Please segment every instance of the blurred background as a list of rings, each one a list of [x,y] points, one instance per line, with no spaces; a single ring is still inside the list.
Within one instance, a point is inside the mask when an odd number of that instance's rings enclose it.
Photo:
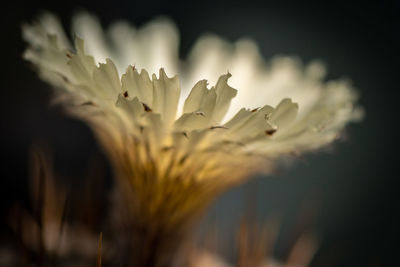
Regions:
[[[13,0],[3,4],[0,18],[2,27],[1,50],[2,74],[1,81],[1,163],[3,168],[0,180],[0,199],[1,213],[0,242],[8,242],[7,213],[15,201],[28,202],[28,156],[33,144],[45,145],[52,150],[55,172],[61,177],[67,177],[73,187],[78,187],[91,164],[103,170],[110,181],[109,166],[89,129],[82,123],[64,115],[59,108],[49,106],[51,88],[39,79],[29,64],[20,58],[25,46],[21,38],[20,24],[34,20],[41,10],[49,10],[60,17],[65,27],[69,28],[70,18],[80,8],[98,15],[104,27],[116,19],[125,19],[138,26],[159,15],[168,15],[179,28],[181,41],[180,56],[185,57],[197,38],[204,33],[215,33],[231,41],[248,36],[258,43],[263,56],[268,59],[275,55],[296,55],[306,63],[313,59],[321,59],[328,67],[328,79],[348,77],[361,94],[360,102],[367,112],[362,123],[349,125],[345,133],[345,140],[335,143],[329,150],[303,156],[288,168],[282,166],[275,174],[268,177],[259,177],[225,194],[210,210],[205,220],[216,222],[226,239],[231,238],[246,208],[246,197],[249,193],[255,196],[252,202],[260,221],[276,216],[280,217],[280,233],[274,253],[276,258],[284,258],[289,244],[297,238],[298,228],[312,231],[320,240],[319,247],[310,266],[395,266],[398,261],[398,220],[397,188],[398,128],[398,79],[400,24],[400,1],[370,1],[360,4],[350,1],[233,1],[121,1],[56,1],[42,2]]]

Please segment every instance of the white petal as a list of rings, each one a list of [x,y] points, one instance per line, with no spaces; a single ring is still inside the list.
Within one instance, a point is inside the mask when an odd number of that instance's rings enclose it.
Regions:
[[[113,46],[113,54],[115,57],[118,70],[125,70],[126,66],[133,64],[138,69],[145,69],[151,73],[156,73],[161,68],[165,68],[169,73],[174,74],[178,72],[178,44],[179,38],[175,27],[171,21],[165,18],[158,18],[145,25],[138,29],[123,21],[118,22],[111,25],[108,31],[109,36]]]
[[[229,108],[232,99],[236,96],[237,92],[237,90],[229,86],[227,83],[228,80],[231,75],[229,72],[228,74],[220,76],[217,83],[215,87],[216,94],[217,96],[216,101],[216,105],[211,119],[212,123],[219,123],[224,117]]]
[[[141,118],[145,111],[144,110],[143,104],[139,101],[137,97],[135,97],[131,100],[128,99],[122,95],[119,95],[118,99],[116,103],[116,106],[120,108],[124,111],[125,115],[129,122],[129,120],[138,126],[142,125],[142,118]]]
[[[114,64],[110,59],[106,59],[106,64],[100,63],[99,67],[94,70],[93,74],[93,78],[96,85],[98,89],[100,94],[100,98],[105,98],[111,100],[116,100],[118,95],[121,91],[121,86],[119,76],[116,68]]]
[[[105,35],[100,23],[96,17],[86,12],[81,12],[74,16],[72,22],[73,34],[75,34],[79,37],[85,40],[85,49],[87,53],[93,56],[96,62],[104,62],[108,58],[112,58],[113,54],[112,53],[107,46]]]
[[[129,66],[127,69],[125,74],[123,74],[121,79],[122,87],[123,92],[127,92],[129,97],[138,97],[141,102],[144,103],[150,107],[153,102],[153,85],[146,70],[144,68],[139,75],[135,67]]]
[[[269,119],[269,121],[275,124],[278,128],[280,130],[284,128],[295,120],[298,110],[298,104],[292,102],[291,99],[283,99],[279,104],[271,115]]]
[[[60,21],[57,17],[50,13],[44,12],[40,18],[40,22],[48,33],[52,35],[56,35],[59,41],[60,47],[64,49],[64,48],[68,48],[69,49],[72,47],[70,42],[63,29],[62,25]]]
[[[186,100],[183,109],[183,113],[190,113],[200,111],[204,113],[204,115],[208,117],[211,116],[215,106],[217,97],[215,90],[211,90],[207,89],[207,80],[201,80],[194,86]]]
[[[227,123],[224,125],[228,128],[227,135],[231,140],[236,141],[246,142],[247,139],[253,138],[260,135],[265,137],[265,132],[275,130],[275,126],[271,124],[268,120],[269,116],[274,112],[273,108],[269,106],[265,106],[257,111],[252,111],[244,109],[241,110]]]
[[[178,76],[174,76],[173,78],[168,78],[164,70],[165,69],[160,69],[158,80],[154,73],[152,78],[153,82],[153,103],[151,107],[154,112],[161,114],[163,120],[166,126],[171,125],[175,118],[180,94],[180,88]]]
[[[198,114],[194,113],[185,113],[175,122],[174,126],[174,130],[180,132],[187,132],[199,129],[203,129],[207,127],[208,125],[209,120],[203,115]]]
[[[76,37],[75,43],[75,47],[78,53],[74,55],[70,55],[71,59],[68,63],[70,67],[71,71],[75,78],[77,83],[81,83],[88,84],[92,80],[92,76],[93,72],[96,68],[95,62],[92,56],[86,55],[84,51],[84,43],[82,39]]]

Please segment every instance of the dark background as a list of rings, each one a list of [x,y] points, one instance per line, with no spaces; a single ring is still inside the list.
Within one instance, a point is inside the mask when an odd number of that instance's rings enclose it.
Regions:
[[[225,1],[95,1],[80,2],[75,0],[63,1],[41,2],[8,1],[1,9],[1,65],[2,71],[0,105],[1,131],[0,136],[3,171],[0,179],[1,229],[6,229],[6,213],[11,204],[18,200],[27,201],[28,153],[33,143],[43,143],[51,147],[54,155],[56,171],[68,177],[82,177],[90,158],[99,156],[101,164],[106,164],[89,129],[78,121],[65,117],[59,109],[48,106],[51,89],[39,80],[28,64],[20,58],[25,45],[21,39],[20,23],[33,20],[42,9],[51,11],[60,16],[65,26],[69,26],[71,16],[78,8],[83,8],[99,16],[103,25],[107,26],[111,21],[123,18],[137,25],[141,25],[157,15],[164,14],[172,18],[179,28],[181,35],[180,55],[184,58],[198,36],[203,33],[212,32],[234,41],[243,36],[251,37],[259,43],[262,54],[266,59],[276,54],[297,55],[305,62],[318,58],[323,60],[328,66],[328,78],[349,77],[361,94],[360,104],[366,109],[366,116],[362,123],[350,125],[346,132],[347,140],[335,144],[331,151],[306,156],[289,168],[284,168],[270,177],[260,177],[239,188],[228,193],[211,209],[210,214],[226,225],[233,225],[243,213],[243,198],[247,190],[256,190],[258,212],[265,217],[275,213],[283,216],[283,227],[279,247],[285,247],[285,241],[290,239],[290,231],[298,221],[299,211],[310,210],[316,211],[316,216],[312,221],[313,228],[323,239],[312,266],[396,266],[395,258],[398,265],[398,250],[396,246],[399,240],[395,233],[398,229],[397,181],[398,157],[397,143],[399,118],[398,99],[399,38],[400,34],[399,17],[400,3],[392,1],[373,1],[359,4],[354,1],[289,2]],[[276,249],[276,257],[284,257],[284,249]]]

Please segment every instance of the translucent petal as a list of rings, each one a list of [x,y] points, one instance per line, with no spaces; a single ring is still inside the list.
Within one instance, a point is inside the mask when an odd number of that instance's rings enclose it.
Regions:
[[[164,70],[165,69],[160,69],[159,76],[158,80],[154,73],[152,78],[153,84],[153,102],[152,107],[155,112],[161,114],[162,118],[164,122],[167,126],[172,124],[174,120],[175,120],[180,93],[180,85],[177,76],[175,76],[172,78],[168,78]]]
[[[294,121],[297,115],[298,109],[298,104],[292,102],[291,99],[283,99],[272,113],[269,119],[269,121],[275,124],[278,128],[280,130],[284,128]]]
[[[141,118],[145,111],[142,102],[141,104],[137,97],[134,97],[134,98],[130,100],[120,94],[116,103],[116,106],[122,109],[125,114],[126,117],[137,126],[139,126],[143,123]]]
[[[121,87],[120,80],[117,70],[114,64],[110,59],[106,59],[106,64],[100,63],[98,68],[95,69],[93,73],[93,79],[101,95],[100,98],[106,98],[111,100],[116,101],[118,95],[121,91]]]
[[[153,103],[153,85],[146,70],[144,68],[139,75],[135,67],[129,66],[127,69],[125,74],[123,74],[121,79],[122,87],[123,92],[127,92],[129,97],[138,97],[141,102],[149,106]]]
[[[232,99],[236,96],[237,92],[237,90],[229,86],[227,83],[228,80],[231,75],[229,72],[228,74],[220,76],[217,83],[215,87],[216,95],[217,95],[215,109],[214,109],[211,121],[213,123],[219,123],[224,117],[229,108]]]

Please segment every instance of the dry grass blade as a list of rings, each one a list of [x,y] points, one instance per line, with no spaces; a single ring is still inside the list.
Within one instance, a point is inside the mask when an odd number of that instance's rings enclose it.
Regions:
[[[99,236],[98,247],[97,260],[96,267],[101,267],[102,263],[102,232],[100,232]]]

